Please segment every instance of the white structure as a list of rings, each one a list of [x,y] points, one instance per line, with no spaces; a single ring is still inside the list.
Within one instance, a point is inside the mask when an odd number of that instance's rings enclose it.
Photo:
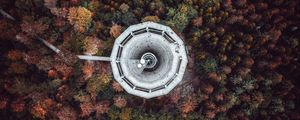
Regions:
[[[110,61],[112,68],[114,77],[128,93],[138,96],[146,98],[150,98],[167,94],[182,80],[188,61],[187,60],[187,53],[186,48],[183,42],[176,34],[171,28],[163,25],[151,22],[147,22],[131,26],[122,33],[115,41],[113,49],[110,57],[95,56],[87,55],[77,55],[79,59],[85,60],[98,61]],[[56,53],[62,52],[57,48],[43,39],[41,38],[37,38]]]
[[[151,22],[147,22],[131,26],[122,33],[115,41],[113,49],[110,58],[114,77],[122,86],[128,93],[142,97],[146,98],[150,98],[167,94],[181,81],[184,74],[187,63],[187,53],[186,48],[183,42],[176,34],[171,28],[163,25]]]

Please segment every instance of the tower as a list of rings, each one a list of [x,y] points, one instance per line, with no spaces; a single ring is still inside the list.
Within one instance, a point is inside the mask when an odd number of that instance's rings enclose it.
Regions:
[[[115,41],[113,49],[111,55],[111,64],[113,72],[114,77],[128,93],[142,97],[146,98],[150,98],[167,94],[182,80],[185,70],[187,63],[187,53],[186,48],[182,40],[176,34],[171,28],[163,25],[151,22],[144,22],[144,23],[133,25],[126,29]]]

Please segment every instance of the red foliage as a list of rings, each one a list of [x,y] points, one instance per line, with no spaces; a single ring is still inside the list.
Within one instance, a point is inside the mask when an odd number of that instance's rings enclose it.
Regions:
[[[205,83],[201,84],[201,88],[200,86],[201,91],[202,91],[207,94],[209,94],[213,93],[214,89],[215,88],[211,85],[207,83]]]
[[[215,72],[210,72],[212,73],[208,73],[208,78],[209,78],[213,81],[218,82],[222,80],[221,76],[219,75]]]
[[[72,67],[68,66],[65,64],[59,63],[61,64],[57,63],[59,64],[54,65],[54,68],[63,76],[63,80],[67,80],[73,73],[73,68]]]
[[[29,52],[24,54],[24,61],[29,64],[35,64],[39,63],[40,59],[41,61],[41,56],[39,52],[37,51],[29,51]]]
[[[251,72],[251,69],[243,67],[244,68],[240,68],[238,71],[238,72],[242,77],[246,77],[244,76],[248,75],[249,72]]]
[[[72,52],[62,48],[60,52],[54,56],[54,59],[58,62],[64,63],[65,64],[69,66],[71,66],[75,64],[78,60],[78,57],[72,53]]]
[[[108,113],[109,108],[110,104],[110,102],[105,100],[106,101],[101,101],[96,104],[95,107],[96,114],[98,115],[106,113]]]
[[[62,28],[66,26],[67,22],[65,19],[61,18],[56,18],[55,21],[55,26],[58,26],[56,27]]]
[[[253,59],[249,57],[250,58],[246,58],[244,61],[245,66],[246,64],[246,67],[250,67],[254,64],[254,60]]]
[[[77,119],[77,115],[76,111],[72,108],[68,106],[64,106],[64,107],[60,109],[61,110],[56,113],[58,114],[56,114],[59,120],[76,120]]]
[[[23,23],[19,26],[21,26],[21,30],[28,35],[33,36],[31,37],[36,37],[44,33],[46,29],[47,30],[48,29],[48,25],[43,24],[39,22],[35,22],[31,23],[26,22],[24,23]]]
[[[8,103],[8,99],[9,100],[7,96],[1,96],[0,99],[0,110],[5,109]]]
[[[257,22],[261,20],[262,16],[258,14],[254,13],[253,15],[252,13],[249,17],[249,19],[255,22]]]
[[[68,86],[66,85],[62,85],[62,86],[58,88],[58,91],[56,95],[56,99],[60,100],[58,101],[63,101],[71,99],[74,93],[72,89]]]
[[[30,45],[32,43],[33,39],[29,37],[25,34],[24,33],[20,33],[17,35],[16,36],[17,41],[18,41],[26,45]]]
[[[226,7],[231,7],[232,5],[232,0],[225,0],[224,5]]]
[[[96,116],[98,118],[100,118],[101,114],[108,113],[110,102],[107,100],[103,101],[98,102],[95,106]]]
[[[19,99],[14,101],[11,103],[11,108],[13,112],[22,112],[24,110],[25,106],[25,101],[22,99],[17,98]]]
[[[244,19],[243,16],[239,16],[234,15],[230,16],[227,20],[228,25],[229,24],[233,24],[239,22],[240,22]]]
[[[225,99],[224,94],[217,94],[215,95],[216,101],[223,101]]]
[[[66,18],[69,12],[70,11],[66,8],[51,8],[50,10],[52,14],[59,17]]]
[[[89,116],[94,110],[94,107],[92,103],[90,102],[83,102],[85,103],[81,103],[80,106],[81,112],[80,116],[83,117]]]
[[[174,89],[172,93],[170,93],[170,102],[176,104],[177,104],[181,97],[180,94],[180,90],[181,89],[177,88],[175,90]]]
[[[249,102],[251,100],[251,96],[247,94],[243,94],[240,96],[240,100],[244,102]]]
[[[216,115],[217,114],[213,111],[209,110],[205,112],[205,116],[210,119],[214,119]]]
[[[205,104],[206,108],[212,110],[216,109],[216,104],[212,103],[214,102],[209,101],[207,102],[205,102]]]
[[[177,88],[171,92],[170,95],[170,102],[176,104],[177,104],[181,97],[180,95],[181,93],[179,92],[181,92],[179,88]]]
[[[270,63],[269,61],[268,68],[271,70],[273,70],[277,68],[280,64],[279,62],[271,61]]]
[[[276,30],[274,29],[270,31],[270,33],[272,41],[278,41],[282,33],[280,30]]]
[[[9,71],[14,73],[17,74],[23,74],[27,72],[27,64],[26,64],[15,62],[16,63],[11,63],[9,67]]]
[[[203,18],[202,17],[198,17],[192,20],[193,25],[197,27],[201,26],[203,22]]]
[[[96,71],[98,72],[96,73],[103,74],[111,74],[111,71],[110,64],[109,64],[102,62],[98,62],[94,64],[96,65],[94,66]]]
[[[268,4],[267,3],[259,2],[261,3],[257,3],[256,8],[259,10],[266,10],[268,8]]]
[[[70,3],[74,5],[78,4],[79,2],[79,0],[70,0]]]
[[[124,90],[120,84],[118,82],[114,81],[112,85],[113,89],[117,92],[121,92],[124,91]]]
[[[232,70],[231,67],[227,66],[223,66],[222,69],[223,70],[225,74],[230,74]]]

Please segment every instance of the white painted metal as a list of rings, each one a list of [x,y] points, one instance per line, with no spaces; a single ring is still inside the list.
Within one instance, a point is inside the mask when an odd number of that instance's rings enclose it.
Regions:
[[[15,21],[16,21],[14,17],[13,17],[9,14],[3,10],[1,8],[0,10],[0,14],[7,18],[12,20]]]
[[[98,61],[111,61],[110,58],[110,57],[95,56],[87,55],[76,55],[80,58],[78,59],[85,60]]]
[[[55,52],[58,53],[61,51],[56,47],[50,43],[45,40],[41,38],[38,38],[38,40],[42,41],[46,46]]]
[[[111,63],[114,77],[128,93],[142,97],[146,98],[150,98],[167,94],[181,81],[187,64],[187,56],[185,46],[182,40],[169,27],[159,24],[151,22],[147,22],[131,26],[127,29],[116,39],[111,55]],[[142,69],[141,56],[148,52],[153,53],[158,60],[158,64],[154,69],[150,69],[148,72],[146,67]]]

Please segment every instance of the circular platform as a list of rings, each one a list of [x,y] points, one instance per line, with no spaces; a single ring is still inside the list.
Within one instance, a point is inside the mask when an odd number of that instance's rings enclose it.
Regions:
[[[187,55],[186,48],[182,40],[177,36],[175,32],[168,27],[163,25],[151,22],[147,22],[131,26],[122,33],[115,41],[111,56],[111,63],[114,77],[128,93],[146,98],[150,98],[163,95],[169,93],[182,79],[187,63]]]

